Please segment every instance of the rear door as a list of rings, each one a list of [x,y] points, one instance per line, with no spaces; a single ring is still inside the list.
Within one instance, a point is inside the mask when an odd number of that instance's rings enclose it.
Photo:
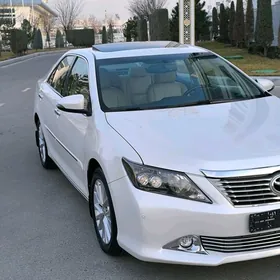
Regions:
[[[58,120],[60,116],[59,110],[57,110],[56,106],[59,101],[65,93],[65,81],[71,67],[75,59],[75,56],[66,56],[60,61],[49,77],[46,82],[41,84],[39,91],[40,105],[40,117],[42,125],[45,138],[46,139],[50,156],[59,164],[61,161],[59,153],[58,133],[59,129],[58,124]]]

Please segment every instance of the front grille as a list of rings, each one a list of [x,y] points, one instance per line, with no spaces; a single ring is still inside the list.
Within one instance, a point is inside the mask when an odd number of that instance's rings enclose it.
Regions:
[[[280,202],[280,196],[278,196],[272,192],[270,186],[270,182],[274,175],[270,173],[270,175],[255,176],[245,177],[226,178],[218,179],[208,178],[212,184],[216,186],[221,192],[233,205],[238,206],[248,206],[266,204]]]
[[[201,241],[205,250],[208,251],[214,251],[224,253],[233,253],[251,251],[260,250],[278,247],[280,246],[280,230],[267,233],[257,234],[244,236],[230,237],[215,237],[201,236]]]

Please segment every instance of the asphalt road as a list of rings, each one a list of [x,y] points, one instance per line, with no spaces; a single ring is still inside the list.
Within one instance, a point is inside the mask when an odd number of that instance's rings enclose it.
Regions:
[[[0,279],[30,280],[37,279],[65,279],[70,280],[89,279],[152,280],[160,279],[165,280],[175,279],[240,280],[258,279],[275,280],[280,279],[280,257],[227,265],[211,268],[167,265],[163,264],[154,264],[141,262],[128,255],[117,258],[111,258],[102,253],[95,238],[92,222],[89,216],[87,203],[59,171],[46,171],[41,167],[34,139],[33,114],[33,99],[36,80],[42,77],[59,56],[54,54],[40,57],[0,69]],[[274,92],[280,96],[280,87]]]

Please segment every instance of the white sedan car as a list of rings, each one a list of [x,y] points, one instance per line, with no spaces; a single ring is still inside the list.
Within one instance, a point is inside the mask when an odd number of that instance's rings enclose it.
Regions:
[[[36,140],[42,165],[46,169],[59,167],[75,187],[89,202],[89,207],[100,246],[108,255],[120,255],[123,250],[143,261],[212,266],[227,263],[280,255],[280,100],[269,93],[275,85],[268,80],[253,80],[234,66],[219,56],[202,48],[177,44],[173,42],[133,42],[98,45],[88,49],[72,50],[64,54],[45,77],[38,82],[35,98],[34,120],[36,127]]]

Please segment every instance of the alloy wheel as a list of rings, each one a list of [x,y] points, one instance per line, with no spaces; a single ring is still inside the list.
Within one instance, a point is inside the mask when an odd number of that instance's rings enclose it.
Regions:
[[[47,155],[46,148],[46,144],[44,136],[42,131],[41,124],[39,127],[39,146],[40,156],[43,163],[47,162],[46,161]]]
[[[109,244],[111,240],[112,235],[111,216],[111,211],[110,209],[108,197],[106,193],[105,187],[103,183],[100,179],[97,179],[94,185],[94,206],[95,216],[97,227],[100,237],[104,243],[105,244]]]

